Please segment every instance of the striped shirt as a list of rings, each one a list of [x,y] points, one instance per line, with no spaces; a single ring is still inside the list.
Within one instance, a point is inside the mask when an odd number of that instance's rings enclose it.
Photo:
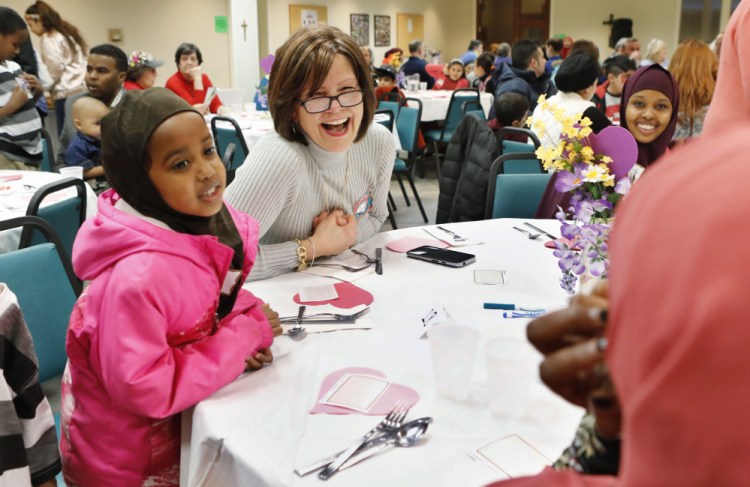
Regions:
[[[0,370],[2,374],[0,381],[0,487],[38,485],[55,477],[61,470],[61,465],[52,411],[38,381],[38,365],[30,333],[27,327],[15,296],[5,284],[0,283]]]
[[[0,152],[9,159],[31,165],[39,165],[42,157],[42,137],[41,133],[42,125],[41,119],[35,107],[36,101],[30,97],[24,105],[15,112],[0,119]],[[12,61],[6,61],[0,64],[0,106],[5,106],[10,100],[13,92],[18,85],[17,79],[22,73],[20,66]]]

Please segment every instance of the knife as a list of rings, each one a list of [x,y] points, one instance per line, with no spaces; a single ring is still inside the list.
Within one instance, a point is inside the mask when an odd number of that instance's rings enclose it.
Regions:
[[[533,225],[527,222],[524,222],[524,226],[525,225],[543,234],[549,238],[553,240],[556,240],[560,237],[557,237],[540,228]]]
[[[379,247],[375,249],[375,263],[376,265],[375,270],[376,274],[381,275],[383,274],[382,259],[382,249],[383,248]]]

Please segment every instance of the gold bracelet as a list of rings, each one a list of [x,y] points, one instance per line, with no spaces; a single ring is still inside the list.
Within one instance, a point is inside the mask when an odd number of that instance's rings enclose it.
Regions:
[[[296,242],[298,246],[297,251],[298,262],[297,271],[301,271],[305,270],[308,266],[307,261],[306,263],[307,257],[307,252],[305,247],[304,247],[299,239],[295,239],[294,242]]]

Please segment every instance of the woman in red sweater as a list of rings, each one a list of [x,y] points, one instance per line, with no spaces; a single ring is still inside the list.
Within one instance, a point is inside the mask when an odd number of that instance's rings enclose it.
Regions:
[[[209,113],[222,113],[224,108],[217,94],[209,102],[205,103],[207,90],[213,86],[207,75],[202,73],[201,67],[203,60],[200,49],[192,43],[182,43],[177,49],[175,56],[175,61],[178,71],[167,80],[166,87],[185,100],[205,116]]]

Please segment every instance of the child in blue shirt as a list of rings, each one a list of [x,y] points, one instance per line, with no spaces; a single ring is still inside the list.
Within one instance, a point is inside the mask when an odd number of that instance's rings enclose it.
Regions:
[[[90,179],[104,176],[104,170],[101,164],[101,149],[100,145],[101,133],[101,120],[109,111],[108,107],[101,101],[90,96],[84,96],[76,100],[72,107],[72,116],[77,133],[65,151],[65,158],[66,166],[80,166],[84,168],[84,178]]]

